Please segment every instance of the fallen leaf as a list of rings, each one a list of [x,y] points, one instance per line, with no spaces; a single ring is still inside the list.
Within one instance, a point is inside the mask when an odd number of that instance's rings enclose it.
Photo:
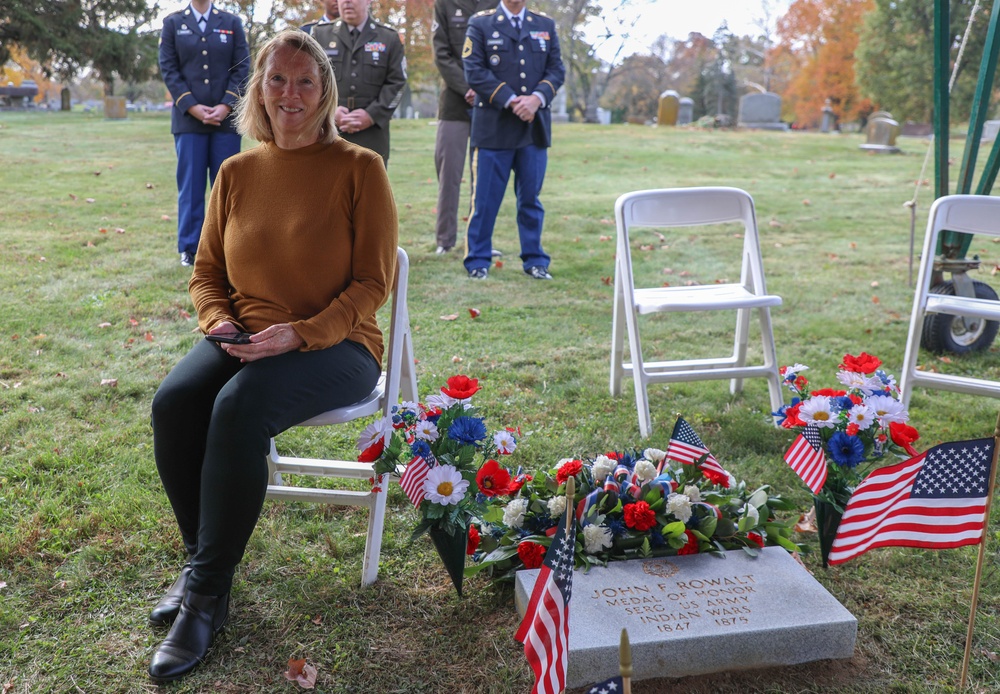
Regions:
[[[153,335],[151,332],[147,331],[145,334],[145,340],[148,342],[153,342],[154,340]]]
[[[120,227],[116,228],[115,227],[115,232],[119,234],[123,234],[125,233],[125,229]]]
[[[117,379],[102,379],[100,383],[101,386],[107,386],[112,388],[117,387],[118,381]]]
[[[28,406],[28,412],[34,414],[34,413],[38,413],[44,411],[44,408],[32,406]]]
[[[690,277],[692,273],[686,270],[679,272],[679,277]]]
[[[7,583],[3,581],[0,581],[0,589],[3,589],[7,587]]]
[[[953,362],[952,361],[950,357],[946,356],[942,356],[937,359],[943,363],[949,364]]]
[[[453,321],[458,319],[459,315],[457,314],[450,314],[448,315],[444,315],[440,316],[441,321],[442,320],[449,321]]]
[[[7,694],[13,690],[14,686],[14,681],[8,681],[3,685],[2,694]]]
[[[804,199],[801,203],[805,206],[809,206],[811,205],[811,201],[808,199]]]
[[[877,296],[873,296],[872,299],[872,303],[875,304],[879,304],[880,302],[879,297]]]
[[[452,362],[456,364],[464,362],[463,358],[457,355],[454,355],[451,360]]]
[[[85,247],[92,248],[96,247],[94,243],[93,242],[88,240],[88,241]]]
[[[992,662],[996,662],[1000,661],[1000,657],[997,653],[992,651],[988,651],[984,649],[980,653],[986,657],[986,658]]]
[[[93,175],[98,176],[100,176],[102,172],[100,171],[95,171],[94,170]]]
[[[856,250],[857,248],[857,243],[855,242],[851,242],[850,241],[849,246],[852,250]]]
[[[799,520],[796,524],[793,529],[796,532],[804,533],[809,532],[818,532],[818,528],[816,524],[815,509],[813,506],[807,514],[801,515]]]
[[[130,317],[129,320],[130,325],[134,326],[138,326],[139,325],[139,321],[133,317]]]
[[[112,326],[113,325],[109,322],[103,322],[97,325],[97,327],[102,328],[107,328]]]
[[[99,233],[106,234],[108,231],[108,229],[103,227],[101,228],[99,228]]]
[[[186,319],[190,319],[191,315],[188,311],[184,309],[180,309],[179,313],[180,313],[181,317],[185,318]]]
[[[640,250],[645,251],[651,251],[655,249],[655,247],[651,244],[644,244],[640,245]]]
[[[775,219],[772,218],[769,222],[769,226],[778,228],[782,227],[782,224]]]
[[[669,267],[665,267],[662,271],[662,274],[670,275],[674,273],[673,269]]]
[[[305,659],[289,659],[288,664],[288,669],[284,674],[285,678],[298,684],[302,689],[314,689],[317,675],[317,669],[313,666],[308,664]]]
[[[71,193],[69,193],[69,197],[73,200],[77,200],[77,196],[75,194]]]
[[[480,317],[481,313],[480,309],[476,308],[469,308],[468,311],[470,315],[470,317],[474,319]]]
[[[88,203],[94,203],[96,200],[93,198],[87,198],[84,200]]]
[[[599,237],[599,241],[603,242],[612,240],[612,237],[608,235],[602,235]]]
[[[829,178],[832,179],[836,177],[836,173],[835,172],[831,172],[829,175]]]
[[[601,277],[601,280],[604,285],[610,286],[613,282],[613,278],[609,276],[607,277]]]
[[[161,215],[161,220],[164,221],[168,221],[171,219],[169,215],[163,214],[165,215]]]
[[[600,224],[609,225],[613,225],[614,221],[611,220],[606,218],[602,218],[599,222]]]
[[[502,260],[498,260],[494,262],[494,267],[498,269],[502,269],[504,264]]]
[[[312,619],[310,620],[312,623],[318,626],[322,625],[323,621],[323,619],[322,615],[317,615]]]
[[[154,188],[154,184],[147,182],[144,186],[148,189],[152,189]]]

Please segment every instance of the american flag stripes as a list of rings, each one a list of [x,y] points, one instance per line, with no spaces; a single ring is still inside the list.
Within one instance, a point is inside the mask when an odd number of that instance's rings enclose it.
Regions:
[[[524,644],[525,654],[537,680],[530,694],[560,694],[565,688],[569,646],[569,605],[574,564],[574,551],[576,534],[575,519],[571,518],[569,522],[560,522],[547,552],[532,592],[524,617],[514,638]]]
[[[847,505],[829,556],[829,564],[843,563],[875,547],[894,546],[933,548],[949,548],[978,544],[983,536],[988,492],[993,469],[994,438],[986,438],[942,444],[903,462],[875,470],[858,486]]]
[[[699,468],[710,478],[728,478],[729,474],[709,451],[690,425],[681,417],[677,418],[666,453],[666,458],[686,464],[696,464],[704,456],[708,456]],[[658,471],[661,472],[664,464],[662,461]]]
[[[826,483],[827,471],[822,439],[817,428],[813,426],[807,426],[797,438],[786,452],[784,458],[812,492],[817,495]]]
[[[400,485],[407,496],[415,506],[419,506],[425,496],[424,487],[424,482],[428,475],[430,468],[426,460],[420,456],[415,456],[407,466],[400,479]]]

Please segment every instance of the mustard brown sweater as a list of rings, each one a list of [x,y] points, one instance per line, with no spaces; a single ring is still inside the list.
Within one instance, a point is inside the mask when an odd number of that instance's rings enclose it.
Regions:
[[[214,183],[189,288],[202,331],[207,332],[222,321],[232,321],[247,332],[258,332],[274,324],[289,323],[306,343],[301,350],[321,350],[347,339],[361,344],[381,363],[383,339],[374,314],[386,301],[394,278],[398,232],[397,212],[385,169],[379,155],[338,138],[331,144],[318,143],[298,149],[282,150],[271,141],[225,160]]]

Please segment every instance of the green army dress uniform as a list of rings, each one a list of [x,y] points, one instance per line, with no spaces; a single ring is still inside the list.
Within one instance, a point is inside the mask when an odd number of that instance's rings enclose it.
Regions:
[[[388,26],[376,22],[368,17],[357,36],[351,37],[349,25],[342,20],[312,26],[312,35],[321,45],[330,59],[335,74],[339,96],[339,105],[352,110],[360,108],[365,109],[374,121],[371,127],[355,133],[341,133],[344,139],[375,151],[388,163],[390,144],[389,126],[392,115],[400,101],[407,79],[403,45],[397,31]]]

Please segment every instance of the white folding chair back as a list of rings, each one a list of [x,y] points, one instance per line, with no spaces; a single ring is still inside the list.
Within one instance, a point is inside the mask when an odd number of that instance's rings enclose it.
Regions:
[[[352,460],[335,460],[280,457],[272,438],[268,462],[270,481],[266,497],[277,500],[302,501],[347,506],[363,506],[370,510],[362,574],[362,585],[372,584],[377,578],[388,483],[388,474],[380,482],[381,492],[374,493],[369,490],[307,488],[285,485],[282,473],[300,475],[365,480],[374,477],[373,465]],[[323,426],[343,423],[376,414],[387,416],[399,401],[401,392],[405,399],[417,401],[418,395],[407,303],[408,257],[403,248],[397,250],[397,270],[392,292],[390,325],[385,369],[372,393],[364,399],[352,405],[326,412],[301,423],[297,426]]]
[[[945,230],[1000,238],[1000,198],[980,195],[951,195],[940,198],[931,206],[919,270],[900,383],[901,400],[907,407],[914,388],[924,387],[983,396],[1000,397],[1000,383],[979,378],[944,374],[918,370],[918,357],[927,317],[932,314],[944,314],[990,321],[1000,321],[1000,301],[936,293],[931,286],[934,276],[934,261],[940,234]]]
[[[614,293],[610,389],[612,396],[620,396],[622,375],[629,372],[633,378],[641,437],[647,437],[651,430],[648,384],[731,378],[731,393],[740,392],[743,378],[762,377],[767,379],[772,411],[777,411],[783,404],[770,313],[770,307],[782,305],[782,297],[767,294],[753,201],[745,191],[725,186],[637,191],[622,195],[616,202],[617,248]],[[633,227],[686,227],[723,224],[741,222],[744,228],[740,282],[734,283],[688,286],[635,288],[629,234]],[[643,359],[638,316],[655,313],[715,311],[736,311],[735,340],[732,354],[725,357],[692,358],[672,361],[647,361]],[[752,311],[758,313],[762,342],[762,365],[747,365],[747,344]],[[627,330],[631,363],[624,360],[624,337]]]

